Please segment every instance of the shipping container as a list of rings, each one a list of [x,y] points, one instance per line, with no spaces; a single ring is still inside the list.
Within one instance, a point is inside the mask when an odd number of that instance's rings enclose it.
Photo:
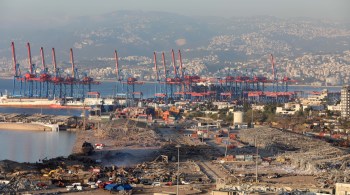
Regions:
[[[244,158],[245,161],[253,161],[253,155],[245,155]]]
[[[234,157],[238,160],[236,161],[244,161],[245,158],[244,155],[237,155]]]
[[[216,139],[216,143],[220,144],[221,142],[222,144],[223,138],[219,137],[218,137]]]

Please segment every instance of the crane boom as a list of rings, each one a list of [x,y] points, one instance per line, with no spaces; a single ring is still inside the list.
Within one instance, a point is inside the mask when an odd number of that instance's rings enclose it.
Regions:
[[[182,59],[181,52],[182,51],[178,50],[178,56],[180,64],[180,73],[182,79],[184,76],[182,64]]]
[[[14,76],[17,77],[18,76],[17,69],[17,64],[15,50],[14,42],[11,43],[12,53],[12,57],[14,72]]]
[[[158,71],[157,64],[156,51],[155,53],[154,51],[154,63],[156,75],[156,79],[158,82],[159,80],[160,82],[159,77]]]
[[[43,70],[47,69],[46,68],[44,54],[43,47],[41,47],[40,50],[42,62]]]
[[[114,54],[116,55],[114,55],[116,64],[116,76],[118,81],[122,81],[121,80],[119,73],[119,67],[118,56],[117,51],[116,49]]]
[[[55,75],[57,72],[57,68],[56,59],[55,50],[56,49],[52,48],[52,63],[54,67],[54,71]]]
[[[33,74],[33,69],[32,64],[31,53],[30,44],[28,41],[27,45],[28,53],[28,65],[29,63],[30,74]]]
[[[165,59],[165,55],[163,51],[162,53],[162,60],[164,69],[165,81],[167,77],[166,63]]]
[[[72,77],[75,78],[75,66],[74,61],[73,50],[74,49],[70,48],[70,58],[72,66]]]
[[[174,75],[176,79],[177,76],[177,72],[175,58],[174,50],[172,49],[171,51],[172,55],[172,59],[174,71]]]

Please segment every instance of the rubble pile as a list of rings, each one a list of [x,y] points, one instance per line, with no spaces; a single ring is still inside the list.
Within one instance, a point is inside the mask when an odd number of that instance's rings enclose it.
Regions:
[[[117,147],[133,146],[148,147],[157,147],[161,146],[161,142],[160,138],[155,131],[145,126],[144,123],[140,123],[130,120],[122,119],[118,119],[120,120],[110,122],[105,124],[99,129],[95,131],[95,136],[101,139],[112,139],[116,141],[113,144]]]
[[[194,146],[196,145],[182,145],[179,149],[180,154],[182,159],[197,160],[208,159],[212,159],[217,156],[221,153],[216,149],[208,145],[201,144],[201,145]],[[164,154],[168,155],[171,159],[171,160],[175,160],[177,156],[177,149],[174,144],[168,144],[163,147],[159,152],[162,154]]]
[[[174,181],[176,180],[177,168],[177,163],[173,162],[165,163],[167,162],[149,162],[145,163],[139,164],[135,170],[138,170],[138,172],[142,173],[142,178],[146,179],[150,179],[152,181],[158,181],[165,182]],[[186,161],[188,162],[181,162],[180,165],[180,171],[179,169],[180,178],[179,176],[180,181],[183,180],[187,181],[192,183],[195,182],[209,183],[210,181],[208,177],[202,172],[200,168],[195,162],[191,161]]]
[[[349,172],[348,164],[350,163],[350,154],[345,150],[335,147],[324,141],[302,135],[276,129],[272,128],[262,127],[260,128],[250,129],[242,131],[238,135],[240,140],[251,145],[257,145],[259,149],[259,154],[262,156],[274,156],[278,159],[281,159],[292,166],[298,169],[306,172],[310,174],[319,175],[318,181],[323,184],[324,187],[335,182],[343,182],[350,179],[347,176]]]

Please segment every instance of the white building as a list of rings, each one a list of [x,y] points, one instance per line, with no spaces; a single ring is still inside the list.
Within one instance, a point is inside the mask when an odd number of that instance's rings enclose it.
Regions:
[[[343,88],[341,90],[341,116],[345,118],[345,117],[349,117],[350,113],[350,86],[346,85],[347,86],[343,86]]]
[[[341,105],[339,104],[335,105],[329,105],[327,106],[327,110],[334,111],[341,111]]]
[[[293,115],[302,108],[300,104],[289,103],[285,103],[283,107],[276,107],[276,114],[291,115]]]

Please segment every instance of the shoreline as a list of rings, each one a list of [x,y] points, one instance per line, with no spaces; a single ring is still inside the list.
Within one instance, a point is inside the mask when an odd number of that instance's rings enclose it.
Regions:
[[[0,129],[3,130],[7,130],[28,131],[52,131],[52,129],[51,128],[40,124],[24,123],[14,123],[4,122],[0,122]]]

